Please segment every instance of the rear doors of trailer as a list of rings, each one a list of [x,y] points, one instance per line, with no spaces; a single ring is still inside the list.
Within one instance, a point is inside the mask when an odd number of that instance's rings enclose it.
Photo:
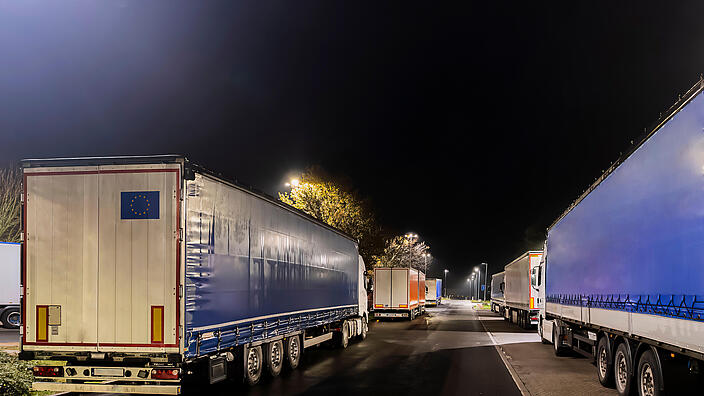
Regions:
[[[417,307],[419,302],[418,295],[418,278],[417,271],[406,268],[375,268],[374,306],[375,310],[384,309],[393,309],[406,310]],[[416,271],[414,277],[411,271]]]
[[[122,165],[59,167],[32,167],[31,160],[24,168],[24,228],[25,250],[23,260],[23,350],[179,352],[179,331],[182,314],[179,304],[181,236],[180,216],[181,164]]]

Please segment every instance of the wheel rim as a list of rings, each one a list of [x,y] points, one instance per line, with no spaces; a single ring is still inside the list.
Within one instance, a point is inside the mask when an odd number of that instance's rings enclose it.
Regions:
[[[622,393],[624,389],[625,390],[627,382],[627,367],[626,358],[623,353],[619,352],[617,355],[616,364],[616,372],[617,386]]]
[[[655,387],[653,373],[651,366],[647,363],[644,363],[641,372],[641,379],[640,383],[641,389],[641,395],[650,396],[654,396],[655,390],[654,392]]]
[[[260,360],[258,355],[255,349],[249,349],[247,360],[247,370],[250,377],[255,377],[259,370],[260,364]]]
[[[270,355],[272,366],[277,367],[281,364],[282,360],[282,357],[281,348],[278,342],[272,344]]]
[[[557,335],[557,332],[553,331],[553,341],[554,349],[557,351],[559,348],[559,339]]]
[[[297,338],[293,338],[290,342],[289,353],[291,360],[295,362],[298,358],[299,351],[298,340]]]
[[[20,313],[18,312],[12,312],[8,315],[7,320],[7,321],[10,325],[15,326],[19,326],[20,322]]]
[[[608,369],[606,348],[602,347],[601,349],[600,347],[599,358],[599,367],[600,375],[602,379],[606,377],[607,373],[607,369]]]

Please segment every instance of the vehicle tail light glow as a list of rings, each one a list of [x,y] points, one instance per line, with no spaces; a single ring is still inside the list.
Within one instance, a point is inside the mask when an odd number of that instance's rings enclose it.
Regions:
[[[179,369],[174,369],[168,368],[170,369],[152,369],[151,376],[152,379],[174,380],[179,378]]]
[[[409,306],[406,304],[400,304],[399,307],[402,308],[406,308]]]
[[[379,308],[383,307],[383,304],[375,304],[375,308]]]
[[[63,377],[63,367],[59,366],[33,366],[33,372],[34,376],[41,377]]]

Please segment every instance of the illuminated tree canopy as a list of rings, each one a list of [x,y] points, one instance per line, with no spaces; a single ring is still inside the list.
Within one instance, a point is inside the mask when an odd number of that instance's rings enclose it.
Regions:
[[[430,268],[432,260],[429,254],[429,246],[424,242],[420,242],[416,239],[409,238],[405,236],[396,236],[386,241],[384,250],[382,255],[374,256],[374,265],[378,267],[410,267],[424,271],[427,263],[427,268]]]
[[[373,266],[374,256],[382,251],[380,229],[369,206],[352,191],[343,187],[319,169],[311,168],[304,173],[295,185],[291,185],[291,192],[279,193],[279,199],[283,202],[296,208],[321,221],[346,233],[359,241],[359,251],[368,269]]]
[[[20,242],[21,223],[20,219],[21,209],[21,175],[19,171],[15,169],[0,169],[0,241],[7,242]]]

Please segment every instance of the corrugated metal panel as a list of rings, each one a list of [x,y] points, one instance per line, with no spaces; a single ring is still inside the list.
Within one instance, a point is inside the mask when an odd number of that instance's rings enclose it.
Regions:
[[[177,261],[177,190],[180,186],[179,167],[175,165],[140,165],[136,166],[88,166],[68,168],[34,168],[25,170],[26,202],[26,268],[25,349],[58,349],[116,351],[129,347],[143,347],[151,351],[166,351],[165,346],[174,345],[168,350],[176,352],[177,307],[176,297]],[[121,218],[121,193],[127,191],[159,191],[160,214],[158,219],[130,220]],[[60,324],[50,331],[48,342],[35,346],[34,309],[38,305],[60,306]],[[163,344],[152,345],[150,338],[150,305],[163,305],[165,309],[165,339]]]
[[[240,324],[244,322],[302,311],[333,309],[339,307],[358,306],[358,256],[356,244],[349,239],[243,190],[198,173],[194,181],[187,181],[186,205],[186,323],[190,348],[194,350],[199,334]]]

